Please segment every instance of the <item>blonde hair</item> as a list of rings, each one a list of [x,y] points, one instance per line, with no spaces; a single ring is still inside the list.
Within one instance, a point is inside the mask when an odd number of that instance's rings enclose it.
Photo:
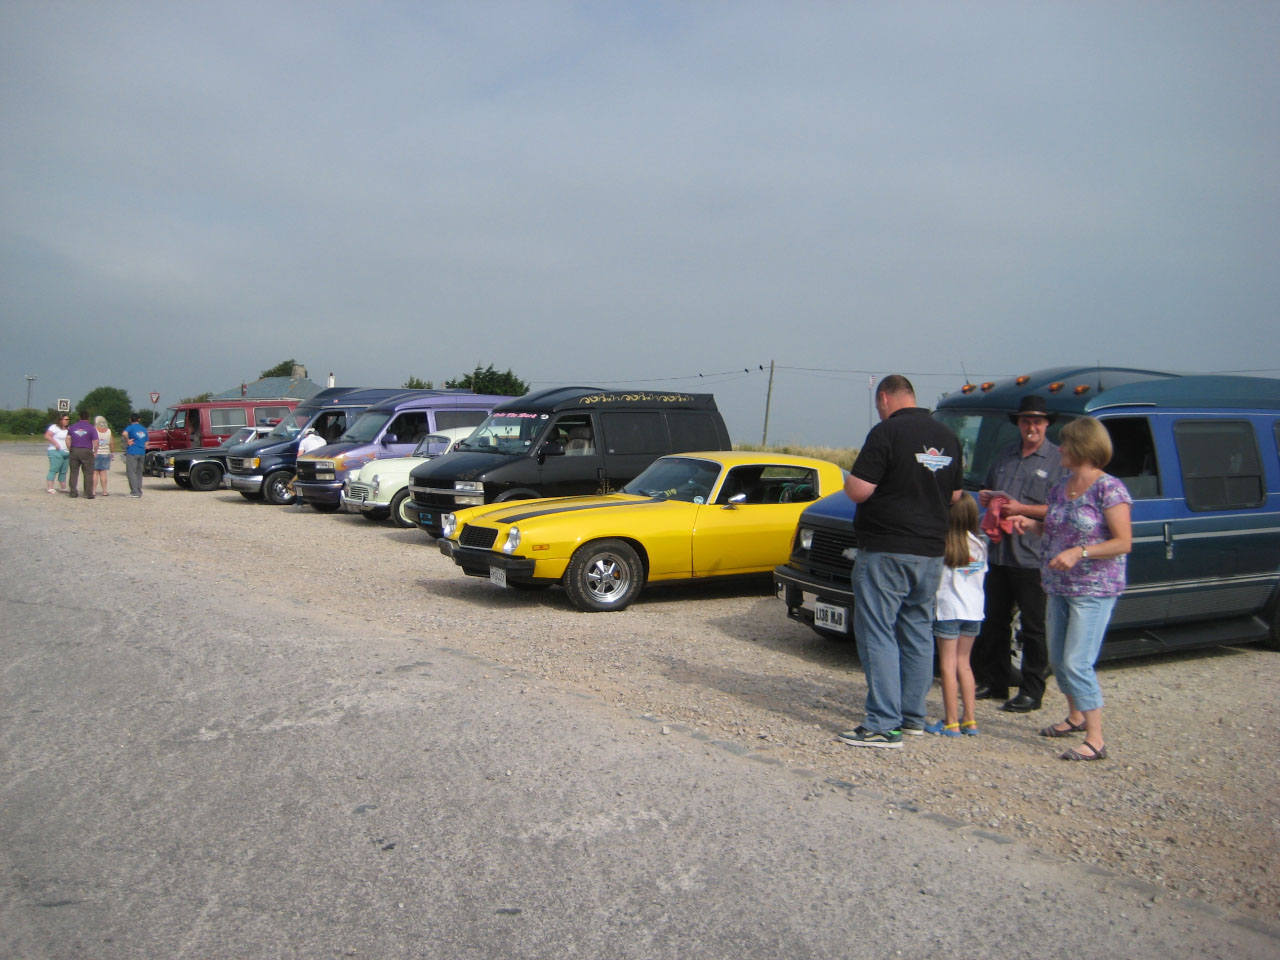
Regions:
[[[100,415],[95,417],[94,424],[97,430],[101,431],[105,430],[110,431],[110,426],[105,417]]]
[[[1066,452],[1070,459],[1077,464],[1089,464],[1098,468],[1105,468],[1112,458],[1113,446],[1109,433],[1099,420],[1091,417],[1081,417],[1067,423],[1062,429],[1059,438],[1060,449]]]
[[[967,493],[962,493],[960,498],[951,505],[949,513],[949,527],[947,532],[944,559],[945,566],[957,568],[967,565],[971,560],[968,535],[977,531],[979,522],[978,510],[974,498]]]

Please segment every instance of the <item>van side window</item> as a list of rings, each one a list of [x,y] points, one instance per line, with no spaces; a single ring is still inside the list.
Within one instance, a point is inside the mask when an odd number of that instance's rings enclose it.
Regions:
[[[290,408],[286,406],[258,406],[254,408],[255,422],[260,424],[265,421],[274,422],[284,419],[288,415]]]
[[[1183,420],[1174,424],[1174,436],[1179,455],[1188,507],[1197,511],[1256,507],[1264,501],[1263,472],[1252,425],[1247,421],[1201,420]]]
[[[344,411],[336,410],[326,412],[318,415],[311,425],[320,436],[328,443],[335,442],[345,429],[347,417]]]
[[[671,441],[671,453],[705,450],[718,450],[721,444],[714,419],[708,414],[691,411],[667,411],[666,415]]]
[[[174,417],[171,426],[176,429],[180,429],[185,428],[186,424],[187,410],[180,410]]]
[[[436,430],[441,430],[464,427],[476,427],[488,417],[489,412],[485,410],[435,410]]]
[[[215,432],[230,432],[234,428],[247,425],[244,407],[233,407],[231,408],[214,408],[209,411],[209,428]]]
[[[561,416],[555,423],[556,431],[551,437],[562,437],[566,455],[594,455],[596,451],[594,434],[590,415]]]
[[[666,452],[666,438],[661,415],[653,412],[637,413],[601,413],[601,427],[606,453],[619,455],[638,454],[661,454]]]
[[[1153,499],[1161,496],[1161,486],[1154,443],[1148,417],[1108,417],[1102,421],[1110,436],[1113,447],[1113,458],[1106,468],[1107,472],[1123,482],[1134,500]]]
[[[386,433],[395,434],[399,443],[417,443],[430,432],[427,413],[423,411],[406,411],[395,418],[391,425],[387,428]]]

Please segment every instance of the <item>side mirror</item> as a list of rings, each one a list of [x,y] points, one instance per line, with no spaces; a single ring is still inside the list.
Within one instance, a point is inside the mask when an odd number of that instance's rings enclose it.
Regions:
[[[561,442],[553,440],[549,440],[542,445],[540,453],[545,456],[561,456],[565,455],[565,447]]]
[[[725,505],[724,509],[736,509],[737,506],[746,502],[747,496],[745,492],[741,492],[729,498]]]
[[[397,434],[389,433],[384,434],[381,442],[383,446],[394,444],[399,442],[399,438]]]

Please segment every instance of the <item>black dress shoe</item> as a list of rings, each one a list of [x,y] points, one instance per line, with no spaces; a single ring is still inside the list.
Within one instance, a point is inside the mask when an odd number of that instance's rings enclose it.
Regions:
[[[1021,693],[1014,697],[1006,701],[999,709],[1010,712],[1021,713],[1028,713],[1037,710],[1041,708],[1041,701]]]
[[[1009,692],[1007,688],[998,688],[988,684],[980,684],[975,691],[975,698],[979,700],[1004,700],[1008,698]]]

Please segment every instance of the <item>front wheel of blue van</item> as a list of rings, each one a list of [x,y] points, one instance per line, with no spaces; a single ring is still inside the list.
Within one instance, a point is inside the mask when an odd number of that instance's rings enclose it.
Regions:
[[[1273,650],[1280,650],[1280,598],[1279,597],[1273,606],[1271,629],[1269,636],[1264,642],[1264,646]]]
[[[583,545],[574,553],[564,577],[565,589],[572,603],[581,610],[588,612],[614,611],[624,609],[637,597],[643,585],[643,566],[637,553],[629,544],[617,539],[604,539]]]

